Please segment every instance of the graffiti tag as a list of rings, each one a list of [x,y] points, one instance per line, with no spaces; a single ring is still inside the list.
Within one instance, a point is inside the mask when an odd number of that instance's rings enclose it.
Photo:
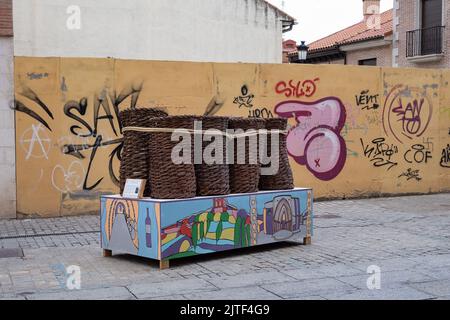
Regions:
[[[81,189],[82,187],[85,174],[85,170],[81,162],[77,161],[73,161],[66,170],[62,165],[57,165],[53,168],[52,173],[51,179],[53,187],[62,193],[66,193],[76,191]]]
[[[367,158],[372,162],[374,167],[387,167],[387,171],[388,171],[399,164],[392,160],[393,156],[398,153],[398,147],[392,144],[390,145],[385,142],[385,138],[377,138],[373,140],[369,144],[365,144],[362,138],[360,140],[364,155]]]
[[[448,144],[442,151],[442,155],[440,163],[440,166],[444,168],[450,168],[450,144]]]
[[[241,88],[241,95],[237,97],[234,98],[233,104],[239,105],[238,106],[239,108],[243,107],[248,108],[252,108],[253,106],[253,100],[255,96],[254,95],[249,93],[248,87],[245,85],[244,84]]]
[[[346,162],[347,152],[346,144],[341,134],[346,118],[346,114],[344,106],[340,99],[333,97],[329,97],[313,102],[288,101],[278,104],[275,108],[275,112],[278,116],[288,118],[295,117],[297,124],[289,132],[287,138],[287,146],[289,155],[300,165],[305,165],[310,172],[319,179],[326,181],[334,179],[342,170]]]
[[[379,94],[369,94],[369,90],[362,90],[360,94],[355,96],[356,101],[356,105],[362,109],[363,110],[375,110],[379,108],[380,107],[379,102]]]
[[[425,91],[420,89],[398,85],[391,90],[386,99],[383,114],[383,127],[386,135],[392,135],[398,142],[403,143],[405,138],[409,140],[422,136],[427,129],[431,121],[433,107],[430,99]]]
[[[284,81],[278,82],[275,87],[275,93],[284,95],[287,97],[292,97],[296,98],[305,97],[312,97],[316,93],[317,87],[317,82],[320,81],[320,78],[314,78],[316,79],[299,81],[289,80],[288,82]]]
[[[407,171],[404,172],[397,177],[400,178],[405,177],[407,181],[409,181],[413,179],[417,181],[421,181],[423,179],[420,177],[420,173],[419,170],[413,170],[410,168],[408,168]]]
[[[251,118],[272,118],[274,117],[272,111],[267,108],[263,107],[261,108],[257,108],[250,110],[249,111],[248,117]]]
[[[422,144],[415,144],[409,149],[405,152],[404,156],[404,160],[408,163],[410,164],[415,163],[421,164],[422,163],[428,163],[428,160],[432,159],[432,150],[426,147]]]

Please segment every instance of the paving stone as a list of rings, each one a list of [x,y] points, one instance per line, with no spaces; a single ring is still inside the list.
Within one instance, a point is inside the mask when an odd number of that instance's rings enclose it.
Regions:
[[[350,285],[331,278],[326,278],[322,279],[311,279],[300,281],[287,282],[267,285],[261,287],[281,297],[286,299],[291,298],[297,298],[316,295],[323,296],[322,293],[335,292],[345,292],[353,290],[355,288]]]
[[[228,276],[217,278],[213,278],[208,280],[210,283],[219,288],[230,288],[252,286],[257,286],[267,284],[283,282],[287,282],[294,281],[294,278],[279,272],[273,271],[271,272],[263,272],[242,274],[233,276]]]
[[[110,288],[103,288],[88,290],[76,290],[59,292],[39,293],[29,295],[25,295],[28,300],[130,300],[135,298],[125,287],[112,287]]]
[[[335,264],[337,265],[325,266],[320,266],[316,268],[304,268],[282,271],[286,274],[298,280],[335,277],[343,276],[360,275],[364,273],[364,272],[351,266],[342,264]]]
[[[74,298],[106,299],[113,295],[127,299],[133,297],[151,299],[189,299],[193,296],[204,296],[205,292],[226,295],[232,292],[245,295],[259,295],[263,298],[269,295],[287,299],[342,298],[372,299],[383,298],[427,299],[449,297],[450,282],[450,213],[447,206],[450,201],[450,193],[436,195],[341,201],[316,202],[314,208],[317,215],[323,217],[315,219],[315,227],[312,246],[299,246],[282,243],[213,255],[183,259],[172,264],[171,269],[160,271],[157,262],[127,255],[117,255],[112,258],[103,258],[100,243],[98,216],[67,217],[61,218],[0,221],[0,248],[23,248],[24,258],[0,258],[0,296],[21,299],[25,297]],[[65,287],[65,268],[70,265],[77,265],[81,267],[83,292],[69,292]],[[370,264],[381,267],[382,293],[366,290],[367,268]],[[325,219],[326,215],[335,215],[334,219]]]
[[[430,267],[432,268],[426,267],[417,269],[417,271],[427,275],[435,279],[446,280],[450,280],[450,268],[447,266],[443,267]]]
[[[306,301],[310,301],[327,300],[323,297],[319,296],[306,296],[299,298],[295,298],[286,299],[284,300],[289,300]]]
[[[441,296],[450,296],[450,280],[441,280],[439,281],[431,281],[411,284],[411,287],[422,291],[438,297]]]
[[[433,280],[431,277],[416,271],[408,270],[402,271],[381,272],[380,277],[380,282],[381,288],[389,288],[398,287],[402,285]],[[367,281],[371,274],[364,275],[350,276],[345,276],[337,277],[337,279],[341,281],[349,284],[357,288],[362,289],[367,289]]]
[[[205,291],[193,293],[189,294],[189,299],[196,300],[279,300],[280,297],[263,289],[263,288],[256,286],[251,287],[231,288],[212,291]]]
[[[347,293],[333,292],[326,293],[321,296],[329,300],[421,300],[430,299],[434,297],[429,294],[423,292],[409,287],[403,287],[401,288],[395,288],[375,290],[364,289],[360,289],[352,292]]]
[[[146,300],[191,300],[191,298],[190,297],[186,297],[182,295],[168,295],[170,296],[155,297],[149,298],[144,299]]]
[[[190,293],[197,291],[206,291],[216,289],[212,284],[204,280],[199,279],[195,278],[196,279],[190,279],[174,281],[170,281],[157,283],[135,284],[128,286],[128,289],[139,299],[143,299],[147,298],[165,296],[179,294],[185,294]]]

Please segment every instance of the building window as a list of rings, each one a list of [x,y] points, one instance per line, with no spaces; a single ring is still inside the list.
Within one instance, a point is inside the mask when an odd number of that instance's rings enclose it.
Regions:
[[[410,31],[407,32],[407,57],[423,56],[443,53],[444,28],[443,23],[443,0],[418,0],[419,8],[419,16],[417,25],[419,25],[419,29]]]
[[[421,7],[421,29],[427,29],[435,27],[442,26],[442,13],[443,5],[442,0],[422,0]]]
[[[358,61],[358,65],[367,66],[377,66],[377,60],[376,58],[372,58],[370,59],[366,59],[360,60]]]

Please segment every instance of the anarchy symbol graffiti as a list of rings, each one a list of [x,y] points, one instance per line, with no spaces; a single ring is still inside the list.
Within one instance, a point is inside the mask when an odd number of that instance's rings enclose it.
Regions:
[[[49,136],[40,122],[38,125],[33,125],[28,129],[24,132],[20,140],[22,148],[25,153],[25,159],[28,160],[31,158],[35,158],[40,159],[44,158],[48,160],[49,152],[51,148],[51,140]]]

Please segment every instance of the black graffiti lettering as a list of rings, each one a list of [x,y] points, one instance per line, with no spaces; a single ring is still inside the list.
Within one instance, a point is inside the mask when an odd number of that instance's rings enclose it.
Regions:
[[[274,117],[272,111],[267,108],[263,107],[264,108],[257,108],[249,110],[248,115],[249,118],[265,118],[265,119]]]
[[[143,87],[143,82],[138,83],[140,84],[135,85],[131,85],[123,89],[117,97],[115,92],[114,92],[112,101],[114,101],[114,105],[118,112],[119,108],[119,105],[126,99],[131,96],[131,101],[130,108],[134,109],[135,107],[136,109],[138,99]]]
[[[369,90],[362,90],[360,94],[355,96],[357,106],[362,108],[362,110],[375,110],[379,108],[380,107],[379,102],[379,94],[371,95],[369,94]]]
[[[37,95],[31,88],[27,87],[25,87],[23,91],[22,90],[21,95],[33,101],[39,105],[47,114],[52,119],[54,119],[53,115],[49,108]]]
[[[81,153],[82,151],[91,149],[95,147],[95,144],[80,144],[76,145],[72,144],[67,144],[63,146],[63,153],[67,155],[71,155],[81,159],[85,158]],[[102,141],[99,146],[99,147],[110,146],[108,145],[122,144],[124,139],[120,138],[108,141]]]
[[[33,118],[39,122],[43,125],[49,130],[52,131],[52,130],[47,122],[40,116],[37,113],[30,109],[26,106],[20,101],[19,100],[15,100],[14,103],[14,110],[24,113]]]
[[[71,133],[77,136],[82,137],[88,137],[94,135],[94,131],[88,123],[84,120],[78,116],[73,113],[72,114],[72,110],[77,110],[80,115],[85,116],[87,109],[88,105],[87,98],[83,98],[78,102],[74,101],[70,101],[65,104],[64,109],[64,114],[70,118],[78,122],[85,127],[89,132],[84,134],[76,131],[83,128],[78,125],[74,125],[70,127]]]
[[[387,167],[388,171],[394,167],[398,165],[398,163],[393,161],[392,158],[394,155],[398,153],[398,147],[393,145],[394,144],[389,145],[386,143],[384,138],[377,138],[372,140],[371,144],[365,144],[362,138],[360,140],[363,151],[365,157],[369,159],[372,163],[374,167]]]
[[[422,179],[420,176],[420,171],[418,170],[412,170],[412,168],[408,168],[407,171],[404,172],[397,177],[399,178],[406,177],[406,180],[409,181],[413,179],[414,179],[417,181],[421,181]]]
[[[407,150],[404,155],[404,159],[407,163],[411,164],[414,162],[419,164],[424,163],[428,163],[428,160],[432,159],[432,156],[431,151],[426,150],[425,146],[421,144],[416,144],[411,147],[411,149]]]
[[[122,159],[121,154],[122,156],[123,144],[124,143],[119,143],[113,150],[110,154],[109,157],[109,174],[111,179],[116,186],[119,186],[120,181],[119,180],[114,171],[114,170],[113,166],[115,157],[120,162]]]
[[[447,147],[442,150],[442,155],[440,163],[440,166],[444,168],[450,168],[450,144],[448,144]]]
[[[110,105],[108,99],[95,95],[94,100],[94,136],[97,136],[98,122],[99,120],[106,119],[108,120],[111,127],[113,131],[116,136],[118,135],[114,124],[114,117],[111,112]],[[99,115],[100,111],[100,106],[102,107],[104,112],[105,112],[105,115]],[[118,119],[118,115],[116,115],[117,120]]]
[[[103,179],[103,177],[96,181],[93,185],[89,186],[87,185],[88,181],[93,161],[94,161],[97,150],[101,145],[102,141],[102,137],[100,134],[96,139],[94,146],[92,149],[90,158],[83,185],[83,189],[89,191],[94,189],[100,184]]]

